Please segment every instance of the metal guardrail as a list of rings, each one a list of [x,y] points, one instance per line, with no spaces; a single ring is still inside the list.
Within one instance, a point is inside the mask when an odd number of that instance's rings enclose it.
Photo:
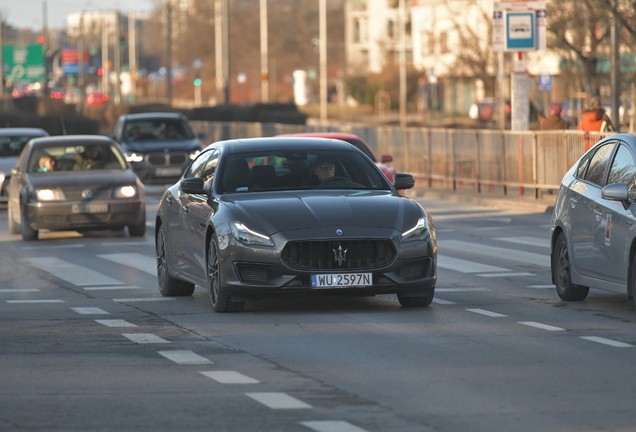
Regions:
[[[551,131],[530,131],[518,132],[491,130],[429,128],[405,128],[381,126],[366,126],[346,124],[332,125],[291,125],[268,123],[212,122],[192,121],[191,125],[196,133],[205,133],[209,142],[229,139],[271,136],[289,133],[339,131],[356,134],[369,144],[377,155],[390,154],[394,159],[393,164],[398,172],[408,172],[425,181],[429,187],[440,187],[456,189],[470,187],[479,193],[499,189],[506,195],[510,188],[518,188],[519,194],[524,194],[526,189],[533,190],[537,199],[541,191],[558,189],[563,176],[585,151],[601,139],[614,133],[586,132],[575,130]]]

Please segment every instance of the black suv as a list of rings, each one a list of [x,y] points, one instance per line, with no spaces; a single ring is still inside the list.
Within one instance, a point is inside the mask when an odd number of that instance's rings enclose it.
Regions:
[[[176,182],[181,176],[184,170],[202,149],[201,143],[191,130],[186,117],[178,113],[145,113],[141,114],[132,114],[120,116],[115,126],[112,136],[121,146],[127,159],[142,182],[149,184],[164,184]]]

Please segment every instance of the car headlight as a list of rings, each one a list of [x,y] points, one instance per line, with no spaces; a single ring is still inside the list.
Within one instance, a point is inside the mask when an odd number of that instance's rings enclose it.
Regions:
[[[132,152],[126,152],[124,154],[126,161],[131,162],[142,162],[144,158],[144,154],[139,154]]]
[[[190,159],[193,160],[200,154],[200,150],[197,150],[189,154]]]
[[[37,189],[36,192],[37,199],[40,201],[59,201],[63,200],[62,194],[59,190],[55,189]]]
[[[135,187],[133,186],[123,186],[115,189],[115,198],[133,198],[136,194],[137,192]]]
[[[246,227],[243,223],[239,222],[234,222],[231,226],[233,236],[240,242],[244,244],[251,245],[255,245],[274,246],[274,242],[267,236],[256,232]]]
[[[426,217],[422,217],[418,219],[418,220],[416,225],[402,233],[401,241],[405,241],[420,240],[424,237],[427,229],[427,221]]]

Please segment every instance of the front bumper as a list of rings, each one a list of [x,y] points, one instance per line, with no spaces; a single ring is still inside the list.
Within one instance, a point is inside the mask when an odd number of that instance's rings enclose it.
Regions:
[[[267,296],[288,294],[301,295],[330,295],[423,294],[432,292],[436,283],[436,253],[428,236],[422,240],[404,243],[399,242],[400,233],[390,229],[348,228],[346,231],[352,234],[358,231],[360,235],[346,239],[327,236],[335,230],[316,229],[307,231],[279,233],[271,237],[276,246],[245,246],[232,239],[227,242],[227,248],[221,252],[221,278],[224,290],[234,298]],[[301,241],[306,239],[311,241],[320,240],[338,241],[371,239],[390,240],[396,250],[395,258],[388,264],[374,267],[318,269],[300,269],[291,267],[282,260],[284,246],[290,241]],[[345,273],[372,273],[372,285],[337,288],[312,288],[311,275],[340,274]]]
[[[108,205],[108,211],[103,213],[72,213],[73,205],[82,205],[88,203],[67,201],[55,202],[34,202],[27,205],[26,214],[29,225],[34,229],[64,230],[83,229],[120,229],[126,226],[136,226],[145,224],[145,201],[141,199],[122,199],[118,200],[93,201],[89,203],[104,203]]]

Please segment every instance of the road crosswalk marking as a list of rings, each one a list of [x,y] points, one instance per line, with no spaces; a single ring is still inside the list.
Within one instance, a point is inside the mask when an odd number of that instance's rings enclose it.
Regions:
[[[497,272],[505,272],[510,270],[503,268],[474,262],[438,254],[437,259],[437,267],[457,271],[463,273],[474,273]]]
[[[503,241],[511,243],[541,247],[550,248],[550,243],[549,239],[540,239],[532,237],[498,237],[493,240]]]
[[[256,393],[246,393],[247,396],[272,409],[307,409],[312,407],[310,405],[284,393],[268,392],[260,392]]]
[[[0,289],[0,293],[12,293],[31,292],[38,292],[42,291],[40,289],[30,288],[25,288],[23,289]]]
[[[594,336],[582,336],[581,338],[586,340],[595,342],[610,346],[621,348],[633,347],[634,345],[629,344],[600,337]]]
[[[169,351],[158,351],[158,354],[178,364],[183,365],[197,365],[212,364],[213,362],[206,358],[197,354],[190,350],[171,350]]]
[[[140,286],[120,285],[122,286],[116,285],[118,286],[102,286],[86,287],[82,288],[87,291],[94,291],[113,290],[118,290],[135,289],[139,289],[143,288]]]
[[[53,275],[58,278],[77,286],[94,286],[117,285],[125,285],[125,283],[83,266],[71,263],[55,257],[35,257],[33,258],[26,258],[22,260],[32,266],[45,271]]]
[[[74,307],[70,309],[72,310],[79,314],[83,314],[87,315],[92,314],[108,314],[110,313],[106,311],[97,307]]]
[[[121,334],[125,337],[133,342],[140,344],[168,343],[170,343],[169,341],[153,334],[133,333],[135,334]]]
[[[474,308],[472,309],[466,309],[467,311],[487,316],[495,318],[504,317],[508,316],[506,315],[486,310],[479,308]]]
[[[519,325],[520,324],[540,329],[548,331],[564,331],[566,330],[562,328],[549,325],[536,322],[528,321],[526,322],[519,322]]]
[[[173,297],[146,297],[144,298],[117,298],[111,299],[115,302],[119,303],[138,302],[143,302],[166,301],[172,301],[176,299]]]
[[[122,319],[107,319],[109,320],[102,319],[97,319],[93,321],[95,321],[100,324],[104,325],[108,327],[137,327],[136,325],[126,321]]]
[[[7,303],[16,304],[21,304],[19,303],[27,304],[32,303],[30,304],[45,303],[64,303],[64,301],[59,299],[35,299],[33,300],[7,300]]]
[[[200,373],[222,384],[256,384],[260,383],[260,381],[235,371],[202,371]]]
[[[100,258],[126,266],[134,268],[149,274],[153,276],[157,276],[157,262],[156,258],[151,257],[138,253],[115,253],[113,254],[104,254],[96,255]]]
[[[325,421],[304,421],[299,423],[317,432],[367,432],[366,430],[356,426],[348,422],[339,420],[338,421],[330,420]]]
[[[512,273],[514,272],[510,272],[508,273],[493,273],[481,274],[477,274],[477,276],[482,277],[490,278],[497,277],[510,277],[529,276],[534,276],[534,274],[532,273],[524,272],[520,272]]]
[[[540,254],[513,249],[503,248],[491,246],[475,243],[455,240],[438,241],[438,247],[440,250],[449,249],[469,253],[477,254],[480,256],[488,256],[494,258],[520,262],[526,264],[531,264],[540,266],[549,267],[550,263],[549,255]]]

